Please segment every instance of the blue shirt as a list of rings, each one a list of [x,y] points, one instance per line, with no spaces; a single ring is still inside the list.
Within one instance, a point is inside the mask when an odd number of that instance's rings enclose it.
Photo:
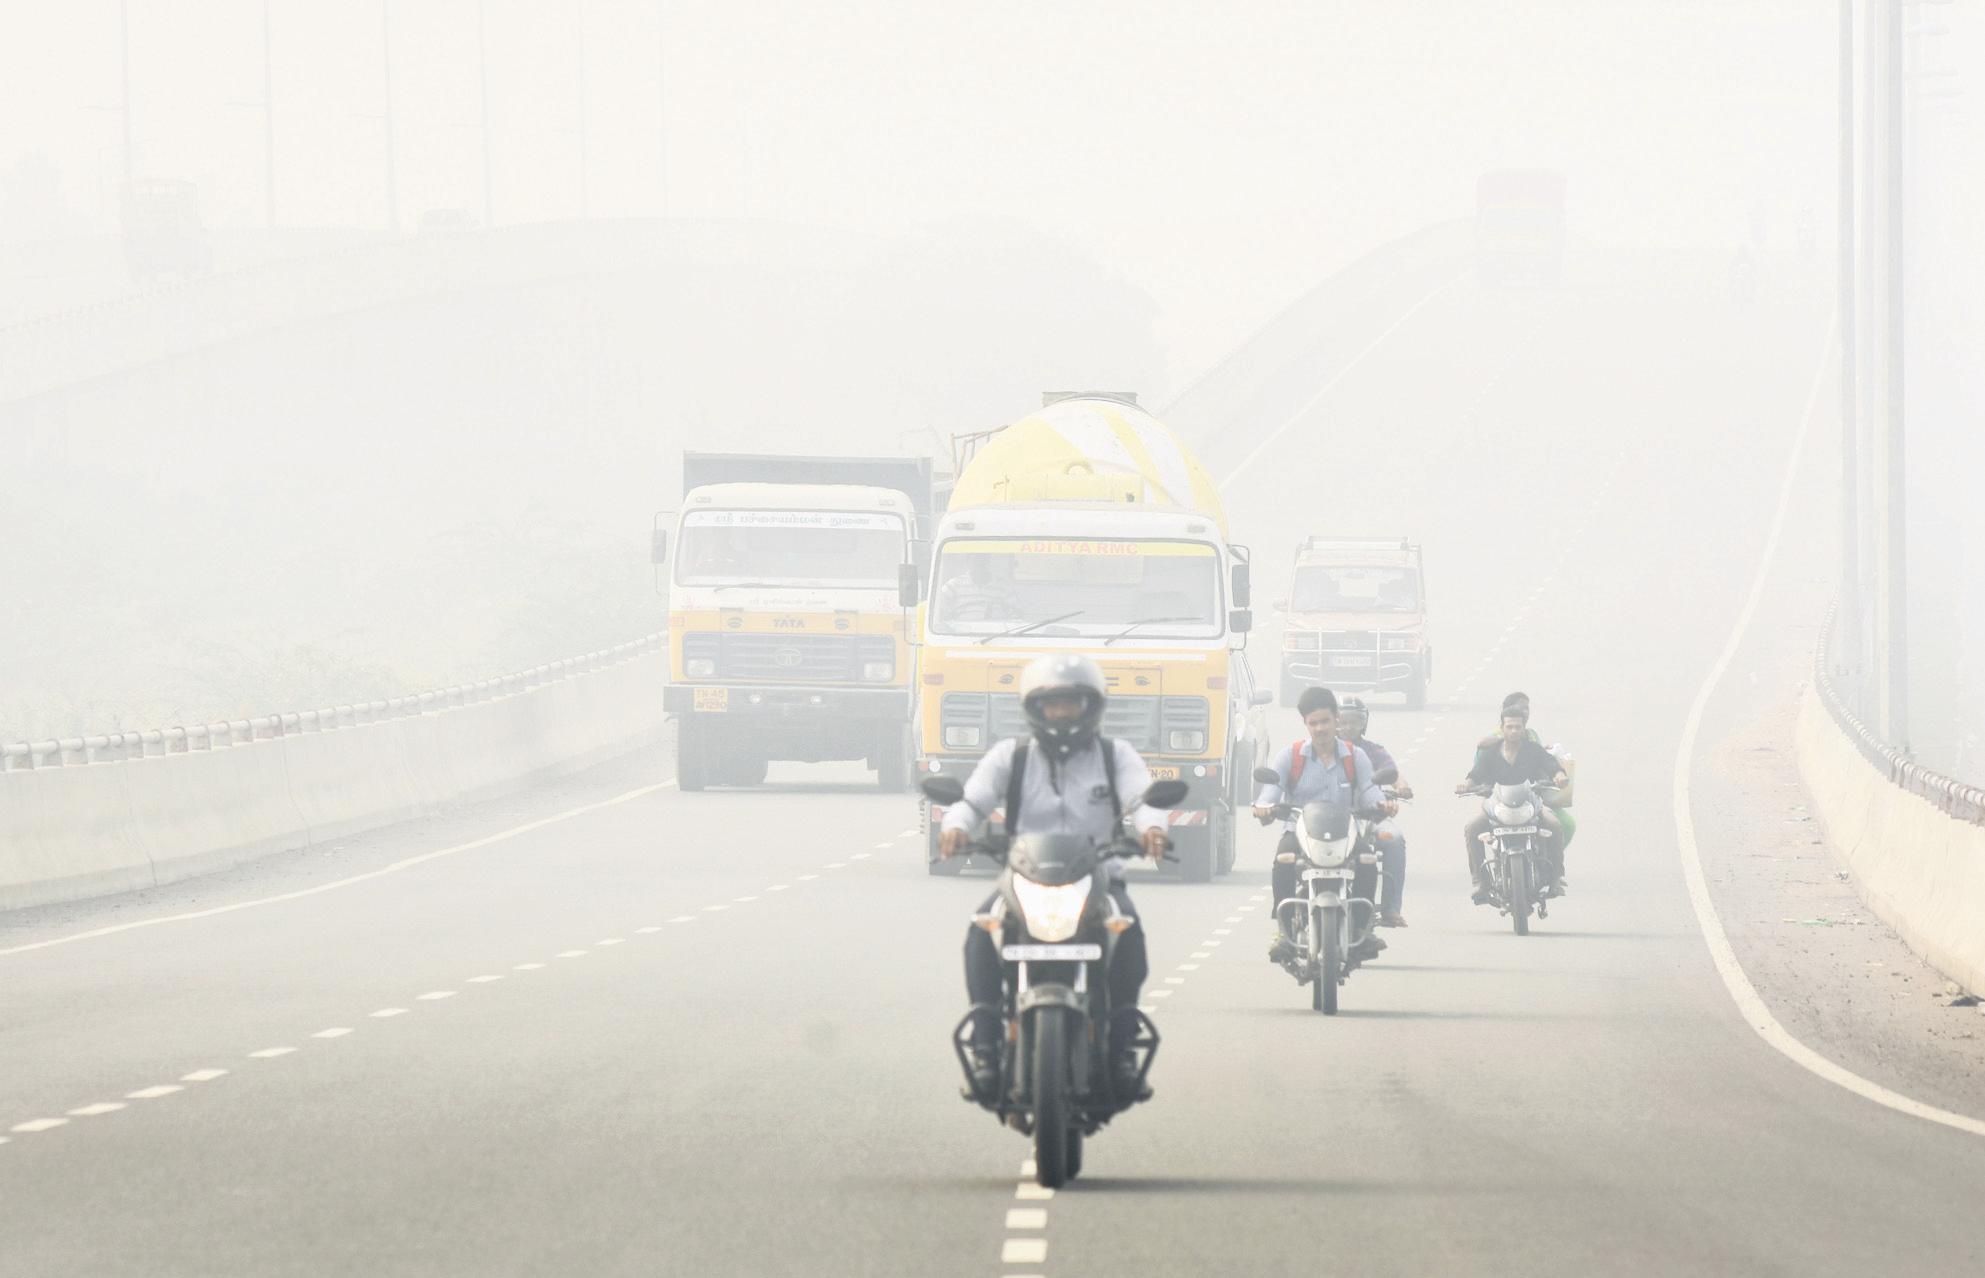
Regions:
[[[1299,747],[1305,761],[1303,771],[1293,792],[1288,792],[1287,787],[1297,747],[1286,747],[1278,753],[1270,765],[1281,777],[1281,784],[1263,784],[1254,802],[1258,806],[1271,806],[1282,801],[1286,792],[1289,804],[1299,808],[1311,802],[1336,802],[1355,809],[1377,808],[1384,800],[1383,793],[1372,780],[1373,770],[1368,754],[1339,737],[1336,742],[1337,758],[1326,762],[1318,759],[1313,741],[1306,741]],[[1343,763],[1346,756],[1352,760],[1352,778],[1347,778]],[[1284,820],[1285,827],[1293,828],[1293,820]]]

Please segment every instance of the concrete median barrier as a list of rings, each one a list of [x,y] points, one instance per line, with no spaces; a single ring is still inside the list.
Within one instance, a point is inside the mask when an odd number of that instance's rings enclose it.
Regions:
[[[1829,709],[1817,684],[1805,693],[1798,720],[1797,751],[1800,770],[1833,848],[1845,863],[1862,898],[1918,954],[1969,992],[1985,991],[1985,826],[1954,816],[1929,799],[1902,786],[1868,758],[1856,740]]]
[[[0,910],[151,887],[278,852],[309,847],[505,790],[524,780],[571,771],[660,740],[666,659],[660,635],[502,680],[369,707],[342,707],[233,725],[231,731],[181,730],[7,747],[0,777]]]

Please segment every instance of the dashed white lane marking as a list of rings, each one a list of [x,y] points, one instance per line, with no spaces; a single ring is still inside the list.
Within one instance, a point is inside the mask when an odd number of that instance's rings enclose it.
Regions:
[[[544,969],[548,965],[541,962],[525,962],[513,965],[513,970],[518,971],[532,971]]]
[[[469,983],[483,984],[496,982],[505,979],[503,975],[499,974],[482,974],[467,979]]]
[[[191,1072],[181,1077],[180,1081],[184,1083],[201,1083],[218,1079],[228,1074],[229,1070],[216,1068],[208,1068]]]
[[[206,909],[120,923],[60,937],[0,949],[0,958],[170,923],[186,922],[309,897],[395,874],[427,862],[482,848],[594,812],[629,802],[674,786],[671,780],[637,788],[595,803],[582,805],[473,840],[415,855],[371,871],[303,889]]]
[[[1010,1208],[1007,1213],[1005,1227],[1010,1230],[1036,1230],[1045,1229],[1047,1224],[1047,1211],[1042,1208]]]
[[[372,1018],[385,1019],[395,1017],[406,1014],[409,1009],[398,1007],[388,1007],[369,1013]]]
[[[748,895],[735,898],[733,903],[749,903],[754,902],[759,899],[756,895]]]
[[[895,845],[893,842],[875,843],[875,850],[893,850]]]
[[[293,1053],[298,1049],[288,1046],[261,1049],[248,1053],[248,1057],[254,1059],[272,1059]]]
[[[678,915],[667,921],[672,924],[681,924],[695,921],[696,916],[690,915]]]
[[[904,839],[920,836],[922,831],[913,827],[912,829],[907,829],[901,832],[898,837]]]
[[[836,862],[827,864],[824,868],[831,870],[837,870],[841,868],[846,868],[846,862]]]
[[[599,940],[594,943],[595,947],[602,948],[614,946],[624,943],[624,938],[611,937]],[[739,898],[743,900],[756,899],[754,898]]]
[[[1174,991],[1169,989],[1154,989],[1146,992],[1145,997],[1148,999],[1154,999],[1170,997]]]
[[[851,861],[858,861],[868,859],[873,855],[865,852],[852,854],[850,858]]]
[[[1199,964],[1195,963],[1180,963],[1176,970],[1184,972],[1199,971]],[[1198,957],[1207,957],[1203,954]]]
[[[418,1001],[437,1001],[453,997],[458,993],[453,990],[434,990],[416,996]]]
[[[788,890],[789,885],[781,883],[769,886],[766,890],[768,892],[776,892]]]
[[[706,912],[718,912],[729,908],[724,904],[714,904],[703,907]]]
[[[1210,948],[1219,946],[1224,943],[1218,939],[1209,939],[1201,942],[1202,945]]]
[[[1210,954],[1204,951],[1193,951],[1190,956],[1192,959],[1199,960],[1210,958]]]
[[[127,1108],[126,1102],[98,1102],[67,1111],[68,1115],[72,1117],[93,1117],[122,1110]]]
[[[653,934],[661,931],[662,927],[658,925],[648,925],[635,929],[637,934]]]
[[[172,1084],[164,1084],[141,1089],[127,1094],[125,1099],[136,1100],[147,1100],[159,1098],[185,1090],[183,1086]]]
[[[1176,986],[1186,984],[1186,978],[1174,976],[1163,978],[1165,984]]]
[[[1722,650],[1692,703],[1674,759],[1673,811],[1688,892],[1702,935],[1719,975],[1745,1021],[1772,1048],[1815,1075],[1887,1108],[1975,1135],[1985,1135],[1985,1121],[1923,1103],[1855,1074],[1813,1050],[1785,1029],[1768,1008],[1736,958],[1707,887],[1693,822],[1690,776],[1699,730],[1706,707],[1741,647],[1764,590],[1778,546],[1828,362],[1824,353],[1815,374],[1784,473],[1767,539],[1748,593]],[[1827,338],[1829,350],[1840,319],[1837,312]]]
[[[346,1036],[354,1032],[351,1027],[331,1027],[311,1034],[312,1038],[329,1040]]]
[[[1052,1188],[1041,1186],[1031,1181],[1022,1181],[1016,1188],[1016,1199],[1024,1201],[1042,1201],[1051,1200],[1055,1195],[1056,1191]]]
[[[1236,924],[1242,921],[1238,914],[1224,918],[1223,922],[1227,924]]]
[[[557,953],[554,957],[561,959],[571,959],[584,956],[590,952],[584,949],[574,949]]]
[[[45,1131],[66,1125],[71,1121],[67,1118],[58,1118],[39,1118],[14,1125],[10,1130],[16,1133],[31,1134]]]
[[[818,874],[812,873],[808,873],[797,876],[798,881],[810,881],[819,878]]]
[[[1232,935],[1232,928],[1214,928],[1212,934],[1217,937],[1222,937]],[[1218,942],[1207,942],[1211,944]]]
[[[1047,1251],[1047,1240],[1040,1238],[1008,1238],[1003,1241],[1001,1257],[1002,1263],[1040,1263],[1046,1261]]]

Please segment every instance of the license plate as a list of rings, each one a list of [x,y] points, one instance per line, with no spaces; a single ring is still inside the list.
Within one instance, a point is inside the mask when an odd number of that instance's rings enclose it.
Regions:
[[[1366,656],[1331,656],[1328,663],[1332,668],[1366,668],[1370,666],[1372,660]]]
[[[1522,835],[1535,834],[1539,832],[1539,827],[1533,825],[1531,826],[1507,827],[1500,829],[1499,833],[1507,835]]]
[[[1333,870],[1310,869],[1303,872],[1302,877],[1303,881],[1311,881],[1325,879],[1337,879],[1342,877],[1341,872]]]
[[[1174,766],[1152,765],[1148,770],[1151,777],[1155,780],[1174,780],[1181,778],[1181,768]]]
[[[1102,948],[1100,944],[1020,944],[1003,946],[1002,958],[1007,961],[1096,961],[1102,958]]]
[[[728,707],[728,687],[704,688],[700,687],[693,690],[693,709],[697,712],[726,712]]]

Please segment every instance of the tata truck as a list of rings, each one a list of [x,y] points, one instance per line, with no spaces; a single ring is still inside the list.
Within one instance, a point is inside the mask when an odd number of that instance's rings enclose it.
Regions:
[[[1408,708],[1423,708],[1433,671],[1433,649],[1428,638],[1421,547],[1405,539],[1348,539],[1311,536],[1296,549],[1291,597],[1276,602],[1284,619],[1279,688],[1280,704],[1293,707],[1305,688],[1319,684],[1341,693],[1401,693]]]
[[[928,534],[933,492],[930,459],[689,453],[684,456],[682,509],[657,516],[652,557],[669,602],[669,679],[663,691],[665,711],[677,726],[677,782],[683,791],[759,784],[772,761],[864,761],[882,790],[903,790],[909,783],[913,619],[898,603],[908,581],[915,582],[915,550]]]
[[[1110,687],[1103,733],[1134,745],[1159,777],[1185,781],[1189,797],[1168,815],[1177,861],[1166,866],[1190,881],[1205,881],[1233,865],[1237,818],[1252,796],[1251,772],[1265,751],[1259,713],[1273,693],[1255,688],[1243,647],[1252,624],[1248,553],[1229,541],[1217,488],[1178,438],[1125,394],[1074,392],[1047,394],[1041,411],[1007,426],[954,439],[954,488],[933,536],[923,606],[916,725],[917,767],[922,774],[965,774],[995,741],[1028,731],[1017,693],[1023,667],[1045,653],[1077,653],[1097,661]],[[926,823],[933,852],[941,813],[927,810]],[[933,862],[933,873],[956,873],[962,862]]]

